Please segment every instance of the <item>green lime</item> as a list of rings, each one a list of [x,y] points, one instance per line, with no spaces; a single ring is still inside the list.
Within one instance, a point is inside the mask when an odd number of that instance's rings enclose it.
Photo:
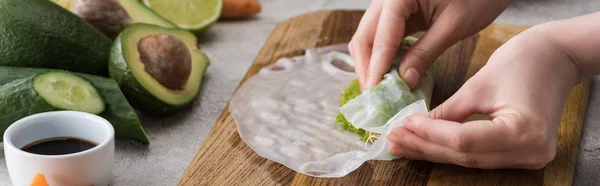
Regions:
[[[222,0],[143,0],[143,3],[149,8],[153,10],[161,16],[166,18],[177,25],[180,28],[195,32],[202,32],[217,22],[220,16],[223,4]]]

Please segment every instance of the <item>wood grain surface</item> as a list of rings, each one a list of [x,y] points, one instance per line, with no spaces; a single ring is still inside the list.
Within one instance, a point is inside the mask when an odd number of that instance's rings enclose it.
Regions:
[[[542,170],[491,170],[469,169],[457,166],[410,160],[382,161],[369,161],[345,177],[333,179],[320,179],[300,174],[279,164],[260,157],[242,141],[237,133],[235,122],[226,107],[203,143],[181,179],[178,185],[570,185],[572,180],[589,90],[589,81],[574,87],[564,109],[559,128],[559,141],[555,160]],[[254,61],[241,83],[257,73],[261,67],[274,63],[278,58],[302,55],[305,49],[348,42],[355,31],[362,16],[363,11],[321,11],[298,16],[282,23],[275,28]],[[526,28],[517,26],[493,24],[481,32],[458,43],[446,51],[440,59],[432,101],[432,107],[440,104],[458,90],[464,82],[481,68],[496,48]]]

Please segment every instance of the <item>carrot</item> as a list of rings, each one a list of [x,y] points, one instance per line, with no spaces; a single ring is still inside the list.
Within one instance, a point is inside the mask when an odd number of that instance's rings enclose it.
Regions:
[[[33,182],[29,185],[32,186],[49,186],[46,180],[44,175],[42,174],[37,174],[34,178]]]
[[[260,12],[261,10],[261,6],[257,0],[223,0],[221,18],[228,19],[236,19],[249,17],[254,15]]]

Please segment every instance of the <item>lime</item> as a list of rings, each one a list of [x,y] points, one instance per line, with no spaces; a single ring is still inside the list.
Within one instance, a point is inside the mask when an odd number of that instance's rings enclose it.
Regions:
[[[74,0],[51,0],[51,1],[68,10],[69,10],[74,6],[75,2]]]
[[[143,0],[143,3],[149,8],[174,23],[180,28],[195,32],[202,32],[211,26],[216,23],[221,13],[223,1],[221,0]]]

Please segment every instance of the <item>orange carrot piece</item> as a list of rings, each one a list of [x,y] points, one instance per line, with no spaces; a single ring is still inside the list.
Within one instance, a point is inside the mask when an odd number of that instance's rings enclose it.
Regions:
[[[34,178],[33,182],[29,185],[32,186],[49,186],[46,180],[44,175],[42,174],[37,174]]]
[[[260,12],[261,10],[261,6],[257,0],[223,0],[221,18],[228,19],[235,19],[249,17],[254,15]]]

